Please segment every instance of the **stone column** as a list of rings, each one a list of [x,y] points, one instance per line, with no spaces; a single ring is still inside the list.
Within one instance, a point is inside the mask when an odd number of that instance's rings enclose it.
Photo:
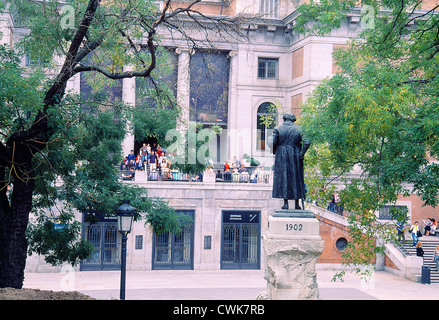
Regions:
[[[239,82],[239,54],[237,50],[233,50],[229,52],[230,63],[229,84],[229,105],[228,112],[227,135],[227,157],[224,161],[231,160],[235,156],[239,158],[242,156],[243,140],[251,138],[250,130],[247,128],[243,129],[240,125],[238,117],[238,100],[239,96],[237,86]],[[251,154],[251,151],[246,153]]]
[[[257,298],[259,300],[313,300],[319,298],[319,294],[317,282],[317,275],[315,269],[317,259],[323,251],[324,243],[319,234],[319,222],[311,211],[305,210],[276,210],[268,219],[268,231],[262,236],[265,258],[265,275],[264,277],[267,281],[266,291],[260,294]]]
[[[124,78],[122,84],[122,100],[125,102],[130,104],[134,106],[136,105],[135,82],[135,78]],[[132,125],[131,120],[127,125],[127,130],[125,138],[122,144],[122,155],[127,156],[133,149],[137,154],[138,150],[134,150],[134,141],[135,139],[133,131],[131,127]],[[124,71],[130,70],[130,66],[124,67]]]
[[[183,132],[187,130],[187,126],[190,120],[189,110],[190,106],[190,83],[189,70],[190,54],[189,49],[182,48],[178,48],[174,50],[178,57],[178,69],[177,92],[177,100],[178,104],[181,108],[181,113],[180,118],[176,127]]]

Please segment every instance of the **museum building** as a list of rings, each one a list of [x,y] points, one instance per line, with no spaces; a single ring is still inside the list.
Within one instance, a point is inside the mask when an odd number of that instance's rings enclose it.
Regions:
[[[245,153],[258,160],[262,166],[271,167],[274,159],[267,142],[272,131],[259,121],[261,116],[271,115],[280,120],[283,113],[292,113],[300,117],[302,103],[315,86],[338,71],[332,56],[334,50],[345,45],[346,41],[357,34],[361,27],[361,8],[353,9],[339,29],[324,37],[298,35],[293,30],[297,13],[294,9],[303,1],[271,0],[203,0],[195,8],[207,15],[221,16],[258,15],[251,23],[242,23],[238,28],[247,35],[247,40],[231,38],[227,41],[222,37],[209,39],[216,49],[204,48],[202,38],[196,48],[190,47],[187,42],[164,30],[161,36],[162,45],[168,49],[169,65],[172,70],[168,77],[182,112],[180,123],[200,122],[206,127],[217,125],[224,130],[209,146],[214,163],[223,164],[235,157],[241,159]],[[264,267],[261,237],[267,230],[268,216],[282,205],[281,200],[271,198],[272,175],[257,183],[233,181],[229,183],[216,181],[206,175],[202,182],[186,181],[149,181],[146,175],[139,174],[134,181],[127,181],[147,188],[150,196],[164,198],[173,208],[193,217],[193,224],[178,234],[157,234],[142,222],[135,222],[128,239],[127,270],[179,269],[260,269]],[[120,268],[120,239],[115,220],[110,217],[97,216],[97,223],[88,223],[87,213],[78,213],[78,219],[83,221],[83,237],[94,244],[94,254],[80,263],[79,270],[108,270]],[[346,218],[339,214],[308,204],[307,208],[313,211],[320,221],[320,234],[325,242],[325,249],[317,262],[322,265],[339,264],[341,255],[349,239]],[[135,105],[143,98],[140,92],[142,80],[122,79],[118,87],[112,91],[113,98]],[[24,30],[15,27],[12,15],[5,13],[0,18],[1,43],[12,45]],[[434,209],[422,206],[420,199],[414,195],[400,199],[398,205],[408,206],[409,218],[419,220],[426,219]],[[41,272],[55,270],[40,257],[33,256],[28,259],[26,271]],[[89,89],[81,76],[77,76],[68,83],[68,88],[85,95]],[[123,144],[124,155],[138,149],[140,141],[133,135],[128,134]],[[189,1],[180,1],[184,6]],[[156,1],[160,7],[163,1]]]

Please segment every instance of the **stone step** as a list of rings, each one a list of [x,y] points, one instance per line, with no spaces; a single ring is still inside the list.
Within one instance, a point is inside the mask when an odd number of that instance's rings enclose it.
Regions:
[[[422,243],[422,247],[424,251],[423,265],[430,267],[430,283],[439,283],[439,272],[436,268],[436,264],[432,260],[435,248],[439,243],[439,239],[436,239],[436,237],[425,236],[420,238],[420,240]],[[404,250],[408,251],[411,255],[416,255],[416,248],[412,245],[412,241],[405,240],[407,241],[401,245],[406,249]]]

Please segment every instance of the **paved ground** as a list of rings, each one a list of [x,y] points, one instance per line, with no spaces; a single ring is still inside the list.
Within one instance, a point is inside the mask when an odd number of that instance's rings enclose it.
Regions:
[[[263,270],[216,270],[212,271],[194,270],[187,271],[163,270],[155,270],[151,271],[128,271],[126,278],[126,300],[254,300],[258,294],[264,290],[266,282],[263,278]],[[383,271],[375,271],[369,282],[364,282],[357,276],[353,274],[347,274],[342,282],[331,282],[331,280],[336,271],[317,270],[317,279],[321,300],[422,300],[439,299],[439,284],[423,284],[410,281]],[[92,271],[68,272],[57,273],[25,273],[24,288],[34,288],[58,291],[78,291],[99,299],[119,299],[120,277],[120,271]]]

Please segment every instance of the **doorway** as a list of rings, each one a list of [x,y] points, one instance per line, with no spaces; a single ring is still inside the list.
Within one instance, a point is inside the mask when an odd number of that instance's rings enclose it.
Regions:
[[[193,270],[194,222],[190,225],[183,228],[182,227],[180,232],[175,234],[170,232],[165,232],[158,234],[154,231],[153,235],[153,246],[152,269],[155,270]],[[194,221],[194,211],[188,210],[182,211],[177,209],[177,211],[191,216]]]
[[[260,269],[260,211],[223,211],[221,242],[221,269]]]
[[[93,215],[93,219],[86,219],[83,224],[83,238],[91,243],[93,247],[93,252],[89,257],[81,261],[80,270],[120,270],[120,255],[121,251],[120,242],[121,244],[120,235],[117,228],[117,222],[116,218],[110,218],[99,215]]]
[[[143,143],[148,144],[149,144],[152,148],[155,143],[157,146],[158,141],[157,138],[148,138],[141,141],[139,141],[135,139],[134,144],[134,151],[135,155],[139,154],[140,150],[140,149],[143,145]]]

